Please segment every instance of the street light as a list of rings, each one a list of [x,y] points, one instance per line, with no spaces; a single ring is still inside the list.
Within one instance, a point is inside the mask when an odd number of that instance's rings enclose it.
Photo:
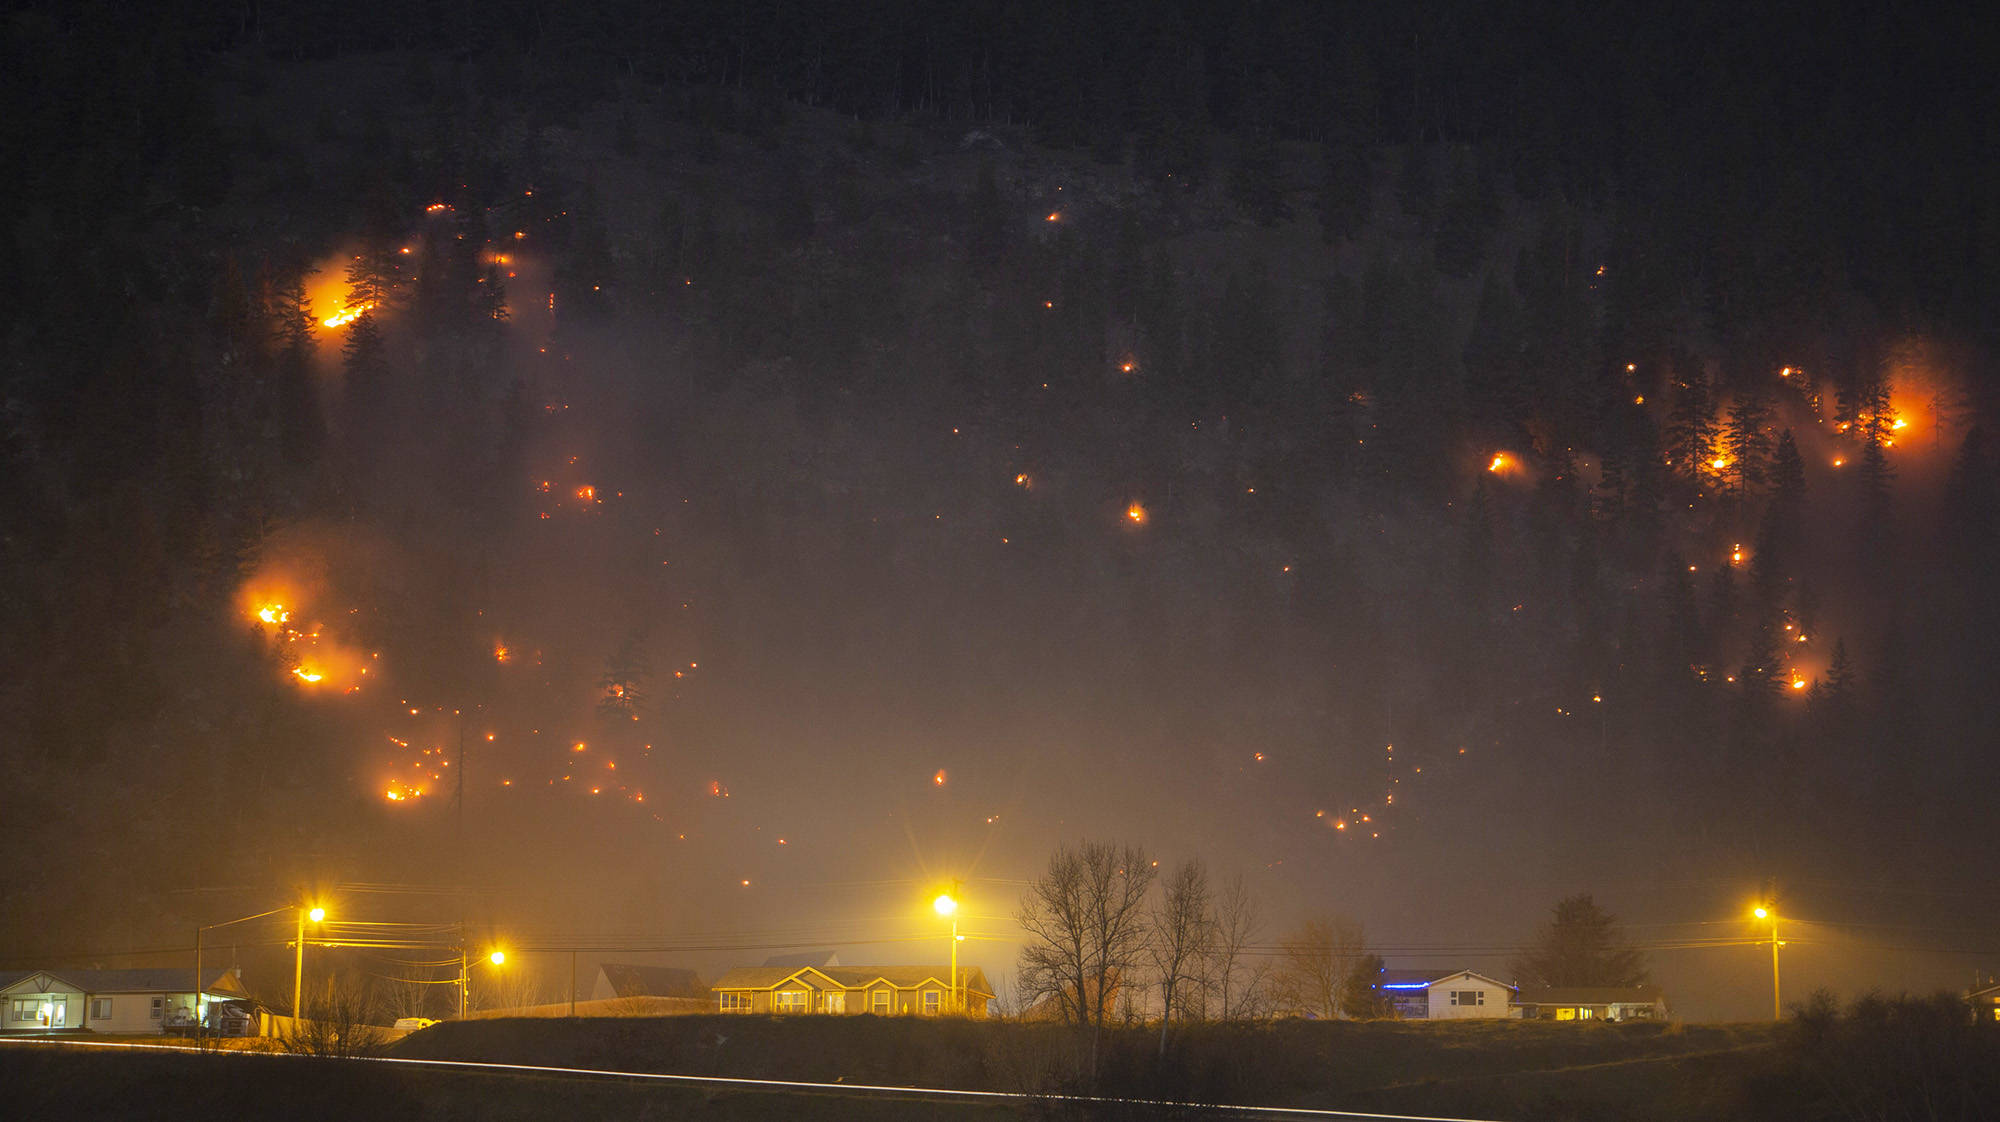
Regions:
[[[951,893],[941,894],[933,901],[934,910],[941,916],[951,918],[950,960],[952,1005],[952,1012],[960,1012],[959,981],[957,962],[958,943],[963,938],[958,934],[957,919],[958,903],[954,895],[959,890],[959,882],[954,879]]]
[[[460,989],[459,1020],[464,1021],[468,1014],[469,1003],[468,999],[469,991],[470,961],[465,939],[461,929],[460,946],[460,974],[459,983]],[[495,967],[503,966],[506,960],[505,950],[495,949],[485,956],[488,962]]]
[[[296,1022],[303,1020],[301,1005],[305,924],[308,919],[317,924],[324,920],[326,913],[324,907],[299,905],[297,909],[298,915],[295,963],[294,999],[292,1005],[292,1014]]]
[[[1772,968],[1773,978],[1773,1020],[1777,1021],[1782,1019],[1780,1000],[1779,949],[1780,945],[1777,926],[1778,920],[1774,910],[1760,905],[1753,910],[1754,917],[1760,920],[1768,919],[1771,925]]]

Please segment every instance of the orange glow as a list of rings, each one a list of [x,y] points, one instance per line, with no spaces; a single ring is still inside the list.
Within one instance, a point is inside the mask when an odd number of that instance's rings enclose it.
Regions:
[[[948,777],[946,770],[941,768],[936,772],[932,778],[934,785],[939,787],[943,786],[947,783]]]
[[[1149,516],[1147,510],[1139,502],[1133,501],[1124,512],[1125,518],[1135,525],[1144,525],[1148,520]]]
[[[587,501],[594,501],[596,497],[594,486],[586,485],[577,489],[575,493],[578,498]]]
[[[1047,214],[1046,221],[1051,222],[1059,221],[1061,217],[1061,212],[1058,211]]]
[[[362,304],[345,307],[340,309],[322,321],[327,328],[336,328],[344,326],[359,318],[361,314],[377,307],[376,302],[367,302]]]
[[[288,622],[290,618],[290,611],[280,604],[271,604],[258,609],[257,616],[264,623],[276,625]]]
[[[1835,468],[1840,468],[1844,466],[1845,462],[1844,458],[1836,457],[1832,462],[1832,466]]]
[[[511,662],[512,658],[511,649],[504,643],[496,643],[494,647],[494,658],[497,663],[504,664]]]
[[[1794,677],[1791,682],[1790,685],[1793,690],[1802,690],[1806,688],[1807,682],[1802,677]]]
[[[1711,461],[1710,465],[1714,470],[1719,471],[1724,470],[1729,464],[1729,460],[1719,457]]]
[[[1901,430],[1908,427],[1908,420],[1898,417],[1890,426],[1892,430]]]
[[[306,667],[296,667],[291,671],[294,676],[307,683],[317,683],[323,680],[324,675]]]
[[[1027,473],[1019,473],[1014,478],[1014,483],[1023,488],[1032,488],[1032,479]]]
[[[1518,467],[1518,462],[1509,454],[1505,452],[1496,452],[1492,457],[1487,467],[1488,472],[1499,473],[1512,470]]]
[[[384,796],[387,801],[396,802],[415,800],[422,797],[425,793],[423,787],[406,784],[399,781],[392,781],[385,787]]]

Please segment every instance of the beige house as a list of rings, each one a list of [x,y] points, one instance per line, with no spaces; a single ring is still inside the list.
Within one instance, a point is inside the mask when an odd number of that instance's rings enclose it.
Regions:
[[[1635,1020],[1664,1020],[1668,1015],[1662,989],[1656,985],[1645,984],[1625,987],[1552,987],[1524,988],[1516,1001],[1522,1016],[1529,1019],[1626,1021]]]
[[[798,967],[768,966],[731,969],[713,987],[721,1013],[935,1015],[955,1012],[949,966]],[[965,1017],[984,1018],[995,993],[980,967],[959,967],[959,994]]]
[[[1520,1015],[1511,1009],[1515,996],[1514,988],[1500,981],[1469,970],[1462,970],[1430,982],[1426,988],[1427,1004],[1424,1017],[1429,1020],[1452,1019],[1501,1019]]]
[[[191,1028],[194,1023],[195,989],[192,970],[167,968],[42,971],[20,973],[0,981],[0,1032],[44,1032],[74,1030],[123,1035],[164,1033],[173,1028]],[[233,970],[224,973],[202,993],[203,1006],[248,998]]]

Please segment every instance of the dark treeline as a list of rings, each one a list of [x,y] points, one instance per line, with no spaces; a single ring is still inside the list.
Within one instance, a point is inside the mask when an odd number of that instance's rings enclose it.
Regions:
[[[2000,486],[1988,441],[2000,227],[1991,90],[1972,90],[1971,33],[1948,22],[1797,29],[1726,7],[1597,6],[1531,22],[1484,5],[1101,4],[1056,10],[1014,5],[255,5],[223,13],[22,12],[7,25],[0,321],[6,486],[0,492],[0,711],[29,784],[13,813],[52,829],[7,832],[7,897],[60,897],[78,931],[131,885],[89,873],[118,853],[183,842],[203,790],[256,791],[234,810],[321,853],[362,810],[294,814],[351,777],[340,745],[220,611],[278,534],[315,523],[369,528],[425,560],[420,577],[371,604],[373,634],[445,691],[474,679],[472,608],[530,609],[554,552],[521,528],[556,438],[583,429],[615,445],[639,513],[602,531],[613,574],[621,535],[661,530],[700,593],[725,604],[790,587],[759,626],[781,635],[787,606],[830,659],[844,630],[905,643],[913,672],[960,688],[989,671],[1048,686],[1128,640],[1120,680],[1137,697],[1226,698],[1172,712],[1191,740],[1224,728],[1323,757],[1317,779],[1359,805],[1497,750],[1520,778],[1593,803],[1579,831],[1637,819],[1756,871],[1889,859],[1966,814],[1992,780],[1991,697],[1973,669],[1995,665]],[[328,349],[303,302],[310,267],[351,249],[350,290],[382,302]],[[552,274],[547,350],[518,345],[542,293],[513,291],[486,251],[520,228]],[[58,846],[80,781],[120,808],[121,840]],[[1891,400],[1924,370],[1932,458],[1906,468]],[[630,628],[609,628],[578,661],[636,691],[645,685]],[[948,647],[1030,618],[1061,655]],[[714,619],[707,640],[755,646],[744,620]],[[934,511],[975,528],[959,540],[924,535]],[[1149,534],[1118,535],[1119,511],[1143,500]],[[1004,580],[973,533],[1014,546]]]

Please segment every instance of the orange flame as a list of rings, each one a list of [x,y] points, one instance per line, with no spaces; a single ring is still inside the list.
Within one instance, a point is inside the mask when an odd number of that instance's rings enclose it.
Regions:
[[[377,303],[373,301],[342,308],[322,321],[327,328],[336,328],[344,326],[352,322],[364,313],[377,307]]]

